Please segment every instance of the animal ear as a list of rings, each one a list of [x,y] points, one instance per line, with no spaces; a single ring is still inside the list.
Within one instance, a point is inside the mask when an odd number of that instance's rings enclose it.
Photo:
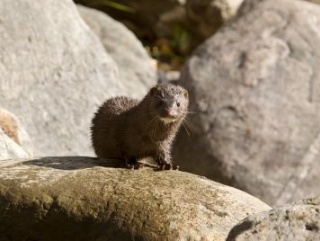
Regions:
[[[183,92],[184,97],[187,98],[188,98],[188,91],[184,89]]]
[[[152,96],[155,95],[157,91],[157,87],[153,87],[152,89],[151,87],[150,93]]]

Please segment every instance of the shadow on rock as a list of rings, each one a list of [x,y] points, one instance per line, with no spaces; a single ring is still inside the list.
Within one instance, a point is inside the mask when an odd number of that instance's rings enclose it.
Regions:
[[[74,170],[91,168],[97,166],[117,168],[124,168],[124,164],[123,161],[115,159],[100,159],[91,157],[75,156],[63,156],[59,157],[43,157],[23,162],[24,165],[36,166],[47,167],[63,170]]]

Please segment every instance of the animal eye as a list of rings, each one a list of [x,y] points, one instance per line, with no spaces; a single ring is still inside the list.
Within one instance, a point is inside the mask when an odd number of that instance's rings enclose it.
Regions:
[[[177,107],[180,107],[180,102],[176,102]]]
[[[162,99],[159,95],[159,99],[157,101],[157,106],[160,107],[164,105],[164,102],[163,97]]]

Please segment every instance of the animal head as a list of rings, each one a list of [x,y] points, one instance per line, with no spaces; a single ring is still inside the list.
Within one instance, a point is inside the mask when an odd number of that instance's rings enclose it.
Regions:
[[[150,111],[152,115],[158,118],[166,124],[173,123],[184,118],[187,114],[188,105],[189,99],[187,90],[179,86],[171,84],[159,84],[151,89],[149,93],[149,97],[151,98],[150,105]]]

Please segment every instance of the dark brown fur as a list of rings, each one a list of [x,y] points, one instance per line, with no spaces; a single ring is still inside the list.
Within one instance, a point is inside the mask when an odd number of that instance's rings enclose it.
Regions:
[[[157,162],[160,168],[172,169],[171,154],[171,149],[174,138],[187,113],[188,103],[188,94],[186,90],[179,86],[168,84],[161,84],[152,88],[141,102],[137,100],[127,97],[116,97],[108,100],[99,108],[92,121],[91,134],[92,132],[92,143],[96,154],[99,158],[112,159],[123,159],[128,165],[133,166],[139,159],[151,157]]]

